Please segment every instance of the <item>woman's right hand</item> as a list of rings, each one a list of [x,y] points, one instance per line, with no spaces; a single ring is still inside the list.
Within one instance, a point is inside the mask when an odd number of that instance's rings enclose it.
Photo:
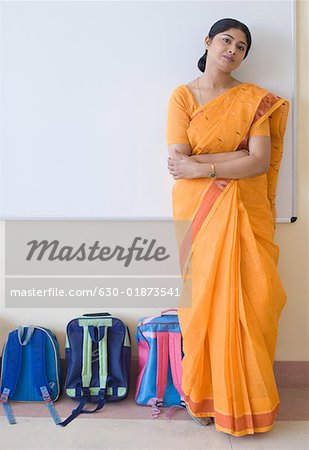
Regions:
[[[249,150],[243,148],[235,151],[224,152],[214,153],[207,153],[195,155],[190,156],[192,159],[198,162],[204,163],[209,162],[224,162],[233,160],[241,158],[249,155]]]

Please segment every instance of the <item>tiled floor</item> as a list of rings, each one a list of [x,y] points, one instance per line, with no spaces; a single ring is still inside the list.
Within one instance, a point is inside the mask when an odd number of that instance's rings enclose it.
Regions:
[[[204,450],[246,449],[259,450],[269,449],[276,450],[282,449],[309,450],[309,423],[305,421],[277,421],[270,432],[235,438],[223,433],[217,432],[213,426],[202,427],[192,421],[177,420],[169,422],[161,420],[157,421],[150,420],[108,419],[93,418],[89,420],[77,420],[65,428],[60,428],[53,424],[49,418],[19,418],[18,425],[8,426],[2,416],[0,420],[1,439],[0,444],[1,450],[18,449],[44,449],[71,450],[75,449],[130,450],[152,450],[156,449],[169,450],[185,450],[189,449]]]
[[[46,407],[42,404],[12,403],[12,407],[17,421],[17,425],[9,425],[0,410],[0,450],[17,449],[42,449],[73,450],[77,449],[128,450],[160,449],[165,450],[186,450],[190,449],[207,450],[216,449],[220,450],[231,449],[262,450],[266,449],[277,450],[283,449],[302,450],[309,450],[309,414],[308,389],[279,389],[281,404],[279,413],[271,431],[248,436],[234,437],[216,430],[213,424],[206,427],[200,426],[189,417],[185,410],[177,410],[171,422],[163,419],[165,408],[159,419],[154,420],[150,418],[150,407],[135,405],[132,389],[128,398],[118,403],[107,403],[103,410],[93,415],[81,415],[65,428],[56,426],[50,418]],[[58,412],[63,419],[77,404],[62,396],[55,404]]]
[[[150,407],[137,405],[134,400],[135,385],[132,381],[129,395],[127,399],[116,403],[107,403],[103,409],[94,415],[85,414],[80,416],[65,428],[55,426],[44,404],[12,403],[12,407],[17,421],[17,425],[9,425],[3,415],[2,407],[0,410],[0,450],[16,449],[21,450],[38,449],[73,450],[77,449],[128,450],[196,450],[220,450],[231,449],[262,450],[266,449],[273,450],[287,449],[296,450],[309,450],[309,388],[279,388],[280,409],[272,430],[266,433],[258,433],[248,436],[234,437],[216,430],[214,424],[206,427],[200,426],[190,418],[185,410],[177,410],[172,420],[168,421],[163,418],[166,408],[162,410],[162,415],[156,420],[151,419]],[[78,404],[63,396],[54,404],[60,416],[64,419]]]

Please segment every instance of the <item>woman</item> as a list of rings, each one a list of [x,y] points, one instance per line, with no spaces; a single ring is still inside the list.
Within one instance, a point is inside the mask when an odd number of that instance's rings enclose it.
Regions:
[[[279,248],[273,241],[276,225],[275,195],[289,105],[287,101],[254,84],[242,82],[232,77],[231,72],[239,67],[248,54],[251,44],[251,36],[247,27],[235,19],[222,19],[214,24],[205,40],[206,52],[197,64],[203,75],[186,85],[181,85],[174,90],[169,101],[167,126],[168,170],[176,181],[173,187],[173,208],[174,220],[191,220],[192,248],[188,259],[184,244],[181,250],[182,261],[190,260],[192,273],[192,306],[179,308],[179,319],[183,336],[182,387],[188,413],[202,425],[208,425],[213,418],[217,430],[236,436],[268,431],[272,428],[280,403],[273,371],[273,366],[279,317],[287,298],[277,271]]]

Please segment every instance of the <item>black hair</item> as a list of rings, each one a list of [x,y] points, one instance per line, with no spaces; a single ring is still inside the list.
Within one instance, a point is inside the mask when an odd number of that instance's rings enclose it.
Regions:
[[[246,36],[247,43],[247,47],[246,52],[244,58],[245,59],[250,49],[252,40],[251,39],[251,35],[249,30],[247,26],[241,22],[235,19],[225,18],[220,20],[213,24],[208,34],[208,38],[212,39],[218,34],[233,28],[243,31]],[[205,53],[199,60],[197,65],[201,72],[205,71],[207,55],[208,51],[206,49]]]

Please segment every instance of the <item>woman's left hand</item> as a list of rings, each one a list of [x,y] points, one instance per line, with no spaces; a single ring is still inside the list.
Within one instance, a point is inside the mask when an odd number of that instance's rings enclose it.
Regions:
[[[183,154],[176,150],[175,151],[175,156],[172,158],[168,157],[168,170],[175,180],[176,179],[186,178],[190,179],[199,177],[197,168],[198,170],[199,163],[195,161],[189,156]]]

